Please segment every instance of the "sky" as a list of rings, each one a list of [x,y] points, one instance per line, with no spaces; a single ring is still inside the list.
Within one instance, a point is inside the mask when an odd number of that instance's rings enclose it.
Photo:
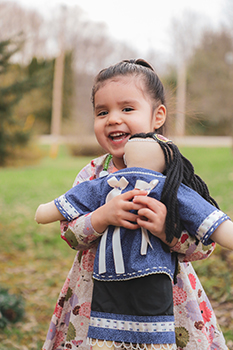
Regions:
[[[174,18],[181,18],[186,11],[191,11],[198,15],[208,25],[215,28],[221,24],[224,20],[225,6],[226,0],[145,0],[141,1],[137,0],[6,0],[8,1],[15,2],[29,9],[36,9],[47,18],[51,17],[55,9],[65,5],[69,7],[77,5],[83,9],[86,13],[86,17],[94,21],[106,23],[108,34],[115,38],[130,44],[143,53],[152,48],[157,51],[167,54],[170,50],[171,44],[170,40],[171,36],[171,20]]]

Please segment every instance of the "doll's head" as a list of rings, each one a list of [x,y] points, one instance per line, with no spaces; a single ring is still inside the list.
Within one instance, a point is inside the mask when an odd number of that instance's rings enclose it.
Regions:
[[[134,136],[132,136],[126,144],[124,150],[125,150],[124,157],[124,161],[127,167],[139,167],[153,170],[154,171],[162,173],[165,171],[165,161],[164,154],[161,147],[157,141],[153,138],[147,134],[137,134]]]
[[[169,243],[175,237],[179,238],[182,231],[182,227],[179,212],[177,196],[178,189],[181,183],[182,183],[198,192],[203,198],[218,208],[218,205],[210,195],[206,184],[199,176],[194,173],[194,168],[190,161],[181,154],[177,146],[170,140],[161,135],[153,133],[142,133],[131,136],[125,147],[125,159],[127,167],[144,167],[158,172],[162,172],[166,176],[161,196],[161,202],[165,204],[167,208],[166,227],[166,238]]]

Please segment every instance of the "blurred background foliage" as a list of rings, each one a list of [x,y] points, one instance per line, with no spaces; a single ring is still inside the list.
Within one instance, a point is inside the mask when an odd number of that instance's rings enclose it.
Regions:
[[[27,10],[12,2],[1,1],[0,6],[0,148],[0,164],[4,165],[17,147],[27,146],[32,136],[46,134],[50,134],[51,124],[54,71],[54,62],[62,49],[65,53],[63,81],[62,119],[61,134],[71,137],[75,137],[93,134],[93,121],[90,97],[93,79],[97,72],[104,67],[125,58],[139,57],[136,49],[121,42],[117,42],[110,37],[104,24],[87,20],[78,6],[67,8],[62,8],[54,14],[53,23],[48,21],[35,11]],[[228,136],[232,135],[233,85],[233,53],[232,2],[228,1],[229,10],[225,21],[219,29],[214,30],[202,25],[200,18],[191,13],[185,14],[181,20],[172,22],[174,49],[174,57],[165,59],[153,48],[143,57],[152,63],[166,87],[170,119],[168,133],[173,136],[175,132],[176,113],[179,108],[179,103],[176,98],[179,67],[184,65],[186,74],[185,81],[185,135],[214,135]]]
[[[54,15],[52,24],[35,11],[25,9],[13,2],[1,1],[0,6],[0,165],[8,164],[9,159],[17,158],[14,153],[30,144],[31,136],[50,134],[51,127],[52,104],[54,81],[54,63],[60,52],[65,51],[65,58],[63,78],[62,119],[61,135],[73,137],[93,135],[93,121],[90,97],[93,79],[100,69],[125,58],[139,57],[134,47],[110,38],[105,24],[87,20],[79,7],[60,8]],[[176,113],[181,107],[177,99],[179,74],[179,67],[185,66],[185,127],[185,135],[202,135],[231,136],[233,132],[233,120],[232,116],[233,104],[232,94],[233,88],[233,51],[232,2],[228,1],[228,11],[225,22],[220,28],[213,30],[203,25],[200,18],[191,13],[187,13],[178,21],[174,21],[171,25],[174,44],[174,57],[165,59],[153,48],[143,57],[152,63],[166,87],[170,121],[168,131],[169,135],[175,135]]]

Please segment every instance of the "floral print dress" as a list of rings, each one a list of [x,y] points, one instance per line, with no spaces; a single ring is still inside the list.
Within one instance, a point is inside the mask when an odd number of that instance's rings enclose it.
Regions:
[[[61,226],[62,238],[74,249],[78,250],[72,266],[58,298],[48,331],[46,340],[43,346],[42,350],[66,350],[70,349],[75,350],[89,350],[90,346],[86,343],[89,323],[93,284],[92,279],[92,275],[95,255],[99,241],[98,239],[101,235],[95,232],[91,224],[91,213],[69,223],[65,221],[61,222]],[[199,280],[190,262],[191,261],[205,259],[211,254],[214,248],[214,244],[208,246],[204,246],[200,243],[196,245],[196,239],[188,236],[187,232],[183,232],[179,241],[173,249],[174,251],[178,252],[179,264],[179,269],[177,277],[177,282],[173,287],[173,291],[175,322],[176,342],[178,350],[228,350],[222,333],[218,326],[214,312]],[[103,168],[106,157],[106,155],[93,160],[90,164],[83,168],[76,178],[74,184],[75,185],[81,182],[91,180],[98,177]],[[109,173],[116,170],[111,161],[108,168]]]

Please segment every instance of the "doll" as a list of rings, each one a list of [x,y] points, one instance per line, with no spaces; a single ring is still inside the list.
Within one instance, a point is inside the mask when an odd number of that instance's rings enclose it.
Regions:
[[[121,227],[109,226],[102,236],[96,254],[93,274],[94,284],[90,324],[88,333],[89,341],[92,346],[117,346],[131,344],[151,346],[159,349],[161,344],[169,349],[175,349],[174,317],[173,313],[172,284],[176,270],[176,255],[165,249],[161,241],[150,232],[142,228],[135,230],[128,230]],[[178,149],[171,141],[153,133],[133,135],[125,146],[125,161],[127,168],[95,180],[79,184],[52,202],[39,206],[36,215],[36,222],[41,223],[47,223],[52,221],[66,219],[70,221],[75,218],[93,211],[118,195],[134,188],[144,191],[145,194],[163,202],[167,206],[166,235],[167,242],[171,242],[174,237],[179,238],[183,227],[191,234],[196,236],[206,245],[214,240],[224,246],[233,249],[233,243],[229,243],[233,236],[233,225],[228,216],[219,210],[216,202],[210,197],[207,186],[194,172],[192,165],[186,158],[181,155]],[[158,156],[158,152],[162,153],[164,157]],[[226,239],[222,233],[226,234]]]

